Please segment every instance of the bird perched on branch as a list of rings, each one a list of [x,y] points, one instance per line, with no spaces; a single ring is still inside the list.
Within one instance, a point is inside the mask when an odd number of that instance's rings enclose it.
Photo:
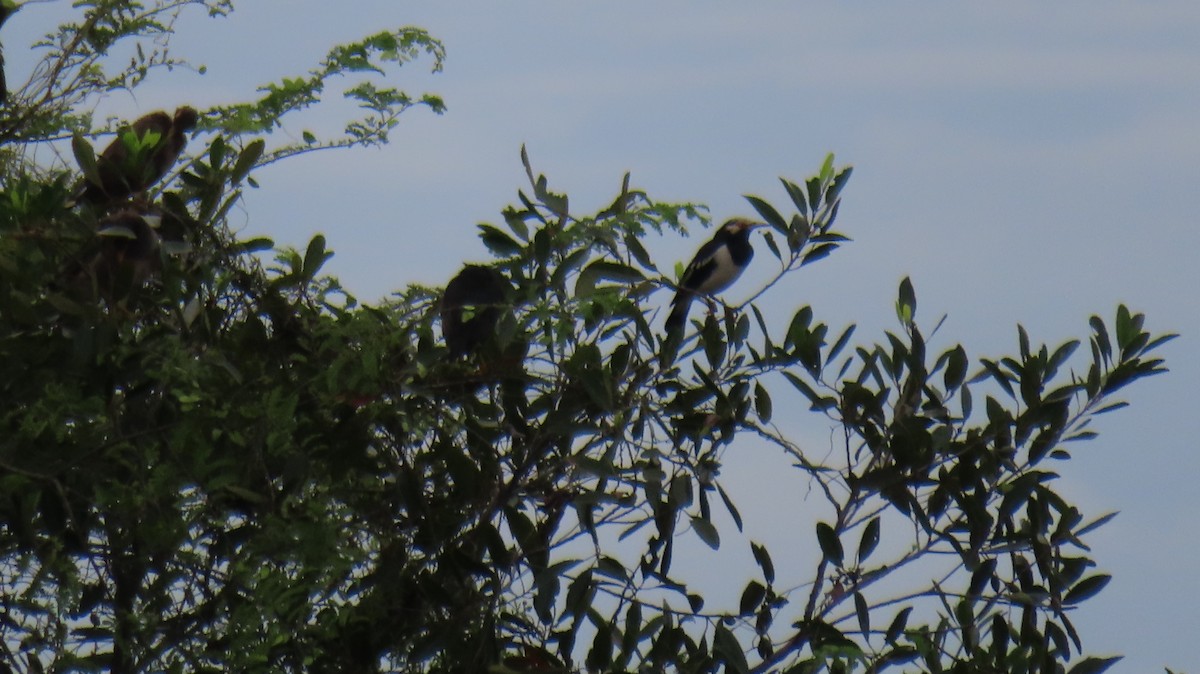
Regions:
[[[126,209],[106,217],[97,227],[95,243],[89,247],[92,252],[73,265],[66,273],[66,288],[78,297],[99,297],[111,302],[126,297],[146,283],[159,272],[162,266],[161,239],[156,230],[161,216]]]
[[[466,265],[447,285],[440,304],[442,330],[448,348],[453,356],[462,356],[473,352],[493,334],[500,316],[502,306],[510,302],[511,283],[494,268],[477,265]]]
[[[712,239],[702,246],[682,274],[666,325],[668,332],[674,332],[682,328],[685,322],[690,304],[696,296],[710,296],[727,288],[738,278],[753,258],[753,249],[748,240],[752,230],[763,225],[746,219],[735,218],[727,221],[718,229]]]
[[[2,26],[7,20],[17,9],[15,3],[11,0],[0,0],[0,26]],[[5,103],[7,99],[7,86],[4,71],[4,65],[2,44],[0,46],[0,104]]]
[[[153,112],[136,120],[131,127],[122,129],[117,136],[96,159],[97,175],[86,183],[78,200],[93,204],[121,202],[147,189],[163,178],[175,163],[186,145],[188,131],[196,126],[199,116],[196,110],[186,105],[176,109],[173,117],[162,111]]]

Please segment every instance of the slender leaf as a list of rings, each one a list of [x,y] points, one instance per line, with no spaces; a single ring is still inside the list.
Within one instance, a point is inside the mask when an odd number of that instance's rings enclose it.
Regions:
[[[755,580],[751,580],[744,588],[739,604],[739,615],[747,615],[755,611],[762,602],[766,595],[766,587]]]
[[[857,556],[859,564],[867,560],[878,544],[880,539],[880,518],[877,516],[870,520],[864,529],[860,539]]]
[[[833,528],[825,522],[818,522],[816,526],[816,531],[819,545],[826,560],[839,567],[843,565],[844,553],[841,542]]]
[[[1107,574],[1095,574],[1081,580],[1072,587],[1063,598],[1063,605],[1072,605],[1080,603],[1092,597],[1102,591],[1107,584],[1111,581],[1111,576]]]

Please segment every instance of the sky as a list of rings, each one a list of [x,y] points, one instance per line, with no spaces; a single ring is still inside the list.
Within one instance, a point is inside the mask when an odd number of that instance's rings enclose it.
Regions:
[[[729,3],[701,2],[609,3],[254,0],[224,19],[184,18],[172,50],[208,70],[153,78],[134,95],[112,96],[99,110],[130,117],[185,101],[200,108],[252,97],[255,86],[307,71],[332,45],[387,28],[413,24],[428,29],[449,50],[444,72],[432,75],[427,61],[406,65],[391,82],[411,93],[434,92],[448,104],[443,116],[419,108],[405,114],[386,148],[311,155],[265,168],[233,222],[246,233],[302,248],[313,233],[325,233],[336,255],[327,268],[354,294],[370,302],[410,283],[442,285],[464,261],[488,260],[474,225],[500,221],[499,213],[525,185],[519,150],[584,214],[610,203],[625,172],[656,200],[705,202],[716,220],[754,213],[740,195],[752,193],[786,204],[778,176],[801,180],[815,172],[828,151],[856,170],[844,194],[837,228],[855,240],[820,264],[808,267],[763,306],[808,304],[834,329],[857,322],[859,339],[874,339],[895,326],[893,304],[899,279],[912,277],[924,325],[947,315],[936,345],[962,343],[973,356],[1013,353],[1018,322],[1050,346],[1087,335],[1090,314],[1111,318],[1119,302],[1145,313],[1149,330],[1182,334],[1161,351],[1172,371],[1125,390],[1130,407],[1096,420],[1099,440],[1072,448],[1074,460],[1058,466],[1064,492],[1092,516],[1117,509],[1122,515],[1089,538],[1100,569],[1115,576],[1108,588],[1072,617],[1090,653],[1127,655],[1113,672],[1197,668],[1193,635],[1200,633],[1199,417],[1192,383],[1200,379],[1198,183],[1200,176],[1200,5],[1195,0],[965,3]],[[11,83],[31,56],[16,46],[22,32],[45,33],[70,2],[30,6],[4,26]],[[686,261],[706,234],[671,235],[647,242],[657,259]],[[770,274],[769,264],[756,264],[728,294],[733,301]],[[726,480],[753,480],[757,462],[727,459]],[[770,514],[772,504],[750,491],[751,507]],[[306,127],[297,121],[280,130],[297,138]]]

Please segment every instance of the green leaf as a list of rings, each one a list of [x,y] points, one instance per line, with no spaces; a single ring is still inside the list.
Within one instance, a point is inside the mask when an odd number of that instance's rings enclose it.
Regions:
[[[596,567],[596,571],[622,582],[627,582],[629,578],[628,573],[620,561],[610,556],[602,556],[597,560]]]
[[[832,152],[827,154],[823,162],[818,175],[818,179],[822,182],[828,182],[832,179],[833,175],[834,154]]]
[[[751,195],[742,195],[763,218],[767,224],[780,233],[786,233],[788,229],[787,221],[766,201],[758,197]]]
[[[749,666],[740,643],[730,630],[722,623],[717,623],[714,633],[713,642],[713,655],[726,664],[725,671],[736,674],[748,674]]]
[[[879,543],[880,537],[880,519],[878,516],[871,519],[867,524],[862,533],[858,547],[857,558],[860,564],[866,560],[871,554]]]
[[[644,275],[639,271],[624,264],[603,260],[598,260],[584,268],[580,273],[576,283],[575,295],[579,297],[587,297],[593,294],[597,283],[601,280],[609,280],[624,284],[631,284],[645,280]]]
[[[842,544],[833,528],[829,525],[823,522],[818,522],[816,526],[816,531],[818,542],[823,554],[824,559],[832,563],[837,567],[841,567],[843,563],[844,555]]]
[[[835,243],[823,243],[813,247],[809,252],[804,255],[802,259],[801,266],[810,264],[826,257],[839,246]]]
[[[526,217],[531,217],[531,213],[524,211],[519,211],[510,207],[504,209],[502,213],[505,222],[517,237],[526,242],[529,240],[529,229],[525,222]]]
[[[569,200],[566,194],[551,192],[548,191],[540,196],[542,202],[550,212],[559,217],[566,217],[569,213]]]
[[[739,614],[744,616],[754,612],[762,602],[766,595],[766,587],[755,580],[751,580],[744,589],[739,604]]]
[[[719,533],[713,524],[706,519],[694,516],[690,518],[692,526],[698,537],[713,550],[719,549],[720,545],[720,538]]]
[[[811,635],[811,642],[814,652],[836,653],[853,658],[859,657],[862,653],[862,649],[837,628],[821,619],[814,619],[800,623],[805,631]]]
[[[1141,330],[1143,319],[1141,314],[1132,314],[1124,304],[1118,306],[1115,325],[1116,331],[1117,346],[1120,350],[1124,351],[1127,346]]]
[[[834,408],[837,404],[836,398],[827,396],[823,397],[816,393],[808,384],[798,377],[790,372],[785,371],[781,373],[794,387],[808,398],[814,411],[820,411]]]
[[[599,671],[606,670],[611,662],[614,645],[612,634],[613,625],[605,621],[600,621],[596,626],[597,631],[593,640],[592,646],[586,657],[586,665],[590,671]]]
[[[758,564],[763,572],[765,580],[769,583],[773,583],[775,578],[775,570],[768,551],[764,546],[755,543],[751,543],[752,552],[757,564]]]
[[[772,415],[772,405],[770,396],[765,387],[759,382],[755,382],[755,406],[756,412],[763,423],[769,423]]]
[[[223,137],[218,136],[209,144],[209,160],[210,164],[214,169],[222,166],[228,146]],[[122,139],[130,149],[130,155],[135,156],[134,150],[135,145],[138,141],[137,137],[130,133],[129,136],[122,135]]]
[[[968,595],[977,597],[981,595],[985,587],[993,580],[998,562],[995,558],[989,558],[979,565],[979,567],[973,572],[968,591]]]
[[[1113,665],[1123,659],[1123,655],[1105,658],[1093,657],[1088,657],[1074,665],[1067,674],[1101,674],[1106,671]]]
[[[1147,353],[1170,341],[1179,337],[1179,335],[1175,333],[1167,333],[1153,339],[1144,347],[1143,351]]]
[[[1018,339],[1019,353],[1022,360],[1028,360],[1030,357],[1030,342],[1027,331],[1022,325],[1018,324],[1017,326],[1018,332]]]
[[[802,215],[807,216],[809,212],[809,209],[806,196],[803,188],[785,179],[781,178],[780,179],[791,200]]]
[[[763,238],[767,245],[769,250],[777,260],[783,260],[782,253],[775,239],[770,232],[766,232]]]
[[[1111,581],[1111,576],[1107,574],[1096,574],[1082,579],[1071,588],[1063,598],[1063,605],[1072,605],[1080,603],[1092,597],[1102,591],[1107,584]]]
[[[310,281],[314,279],[319,271],[323,266],[333,255],[332,251],[327,251],[325,246],[326,244],[324,235],[317,234],[310,241],[305,254],[302,269],[302,276],[306,281]]]
[[[815,216],[816,212],[820,209],[822,201],[823,192],[822,187],[822,181],[820,177],[814,177],[806,180],[805,185],[807,193],[808,202]]]
[[[973,603],[970,599],[963,599],[956,604],[954,612],[956,621],[958,622],[964,643],[969,652],[976,650],[978,640],[978,628],[975,621],[976,620]]]
[[[594,599],[596,588],[591,569],[585,571],[569,583],[568,591],[564,600],[563,611],[563,616],[585,616]]]
[[[256,139],[247,145],[240,154],[231,173],[230,180],[232,184],[238,184],[245,178],[254,167],[264,151],[265,147],[265,141],[261,139]]]
[[[647,269],[656,272],[658,271],[649,254],[646,250],[637,236],[631,234],[623,236],[623,241],[629,253],[638,264]]]
[[[1081,537],[1086,534],[1103,526],[1116,517],[1120,513],[1116,512],[1110,512],[1085,525],[1072,533],[1077,537]]]
[[[840,171],[833,179],[833,181],[826,194],[827,200],[831,202],[838,199],[842,190],[848,182],[853,171],[853,166],[847,166]]]
[[[1112,351],[1111,344],[1106,327],[1103,321],[1100,317],[1094,315],[1088,320],[1093,330],[1093,342],[1098,348],[1101,356],[1106,363],[1111,361]]]
[[[896,646],[878,659],[878,664],[901,664],[913,661],[918,658],[921,654],[918,650],[910,646]]]
[[[987,374],[1011,397],[1015,399],[1016,397],[1015,391],[1011,384],[1012,376],[1002,370],[996,362],[986,358],[981,358],[980,362]],[[981,379],[983,375],[977,375],[975,379],[977,381]]]
[[[481,224],[477,227],[481,230],[479,235],[485,246],[494,254],[499,257],[505,257],[517,255],[521,252],[522,248],[518,243],[509,236],[492,225],[485,224]]]
[[[635,600],[630,602],[625,617],[625,624],[622,633],[622,646],[621,661],[626,662],[634,655],[637,643],[641,634],[642,620],[641,602]]]
[[[72,150],[76,160],[82,171],[87,182],[97,186],[101,186],[102,182],[100,178],[95,152],[91,144],[81,135],[77,133],[72,136]]]
[[[1115,401],[1115,402],[1099,407],[1092,411],[1092,414],[1097,416],[1103,414],[1127,407],[1129,404],[1124,401]]]
[[[870,608],[864,596],[859,591],[854,591],[854,601],[856,614],[859,626],[864,638],[868,638],[870,634]]]
[[[137,236],[130,228],[118,225],[110,225],[103,228],[96,232],[96,236],[103,237],[109,237],[136,240]]]
[[[789,225],[789,234],[787,239],[790,251],[795,254],[802,250],[809,242],[812,232],[812,227],[805,216],[797,214],[792,219]]]
[[[885,634],[885,642],[894,644],[902,632],[906,629],[907,621],[913,609],[912,607],[906,607],[897,614],[888,628]]]
[[[1047,378],[1052,377],[1058,368],[1073,354],[1080,344],[1080,340],[1071,340],[1058,347],[1048,360],[1047,367]]]
[[[911,324],[915,316],[916,306],[916,300],[914,287],[909,277],[905,277],[900,283],[896,308],[897,315],[901,323],[907,326]]]
[[[743,531],[743,521],[739,511],[722,486],[718,483],[716,486],[718,493],[739,532]]]
[[[961,345],[957,345],[956,347],[948,352],[947,363],[943,378],[943,382],[947,392],[953,391],[961,386],[964,382],[968,366],[968,357],[966,351]]]
[[[848,342],[857,327],[851,323],[843,332],[829,350],[825,360],[826,364],[835,360]]]

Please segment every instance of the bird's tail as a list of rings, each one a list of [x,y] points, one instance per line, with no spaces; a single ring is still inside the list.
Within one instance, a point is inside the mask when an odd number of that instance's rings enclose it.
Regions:
[[[666,328],[669,332],[673,332],[682,329],[685,324],[691,300],[690,294],[681,294],[676,297],[672,303],[672,309],[666,320]]]

